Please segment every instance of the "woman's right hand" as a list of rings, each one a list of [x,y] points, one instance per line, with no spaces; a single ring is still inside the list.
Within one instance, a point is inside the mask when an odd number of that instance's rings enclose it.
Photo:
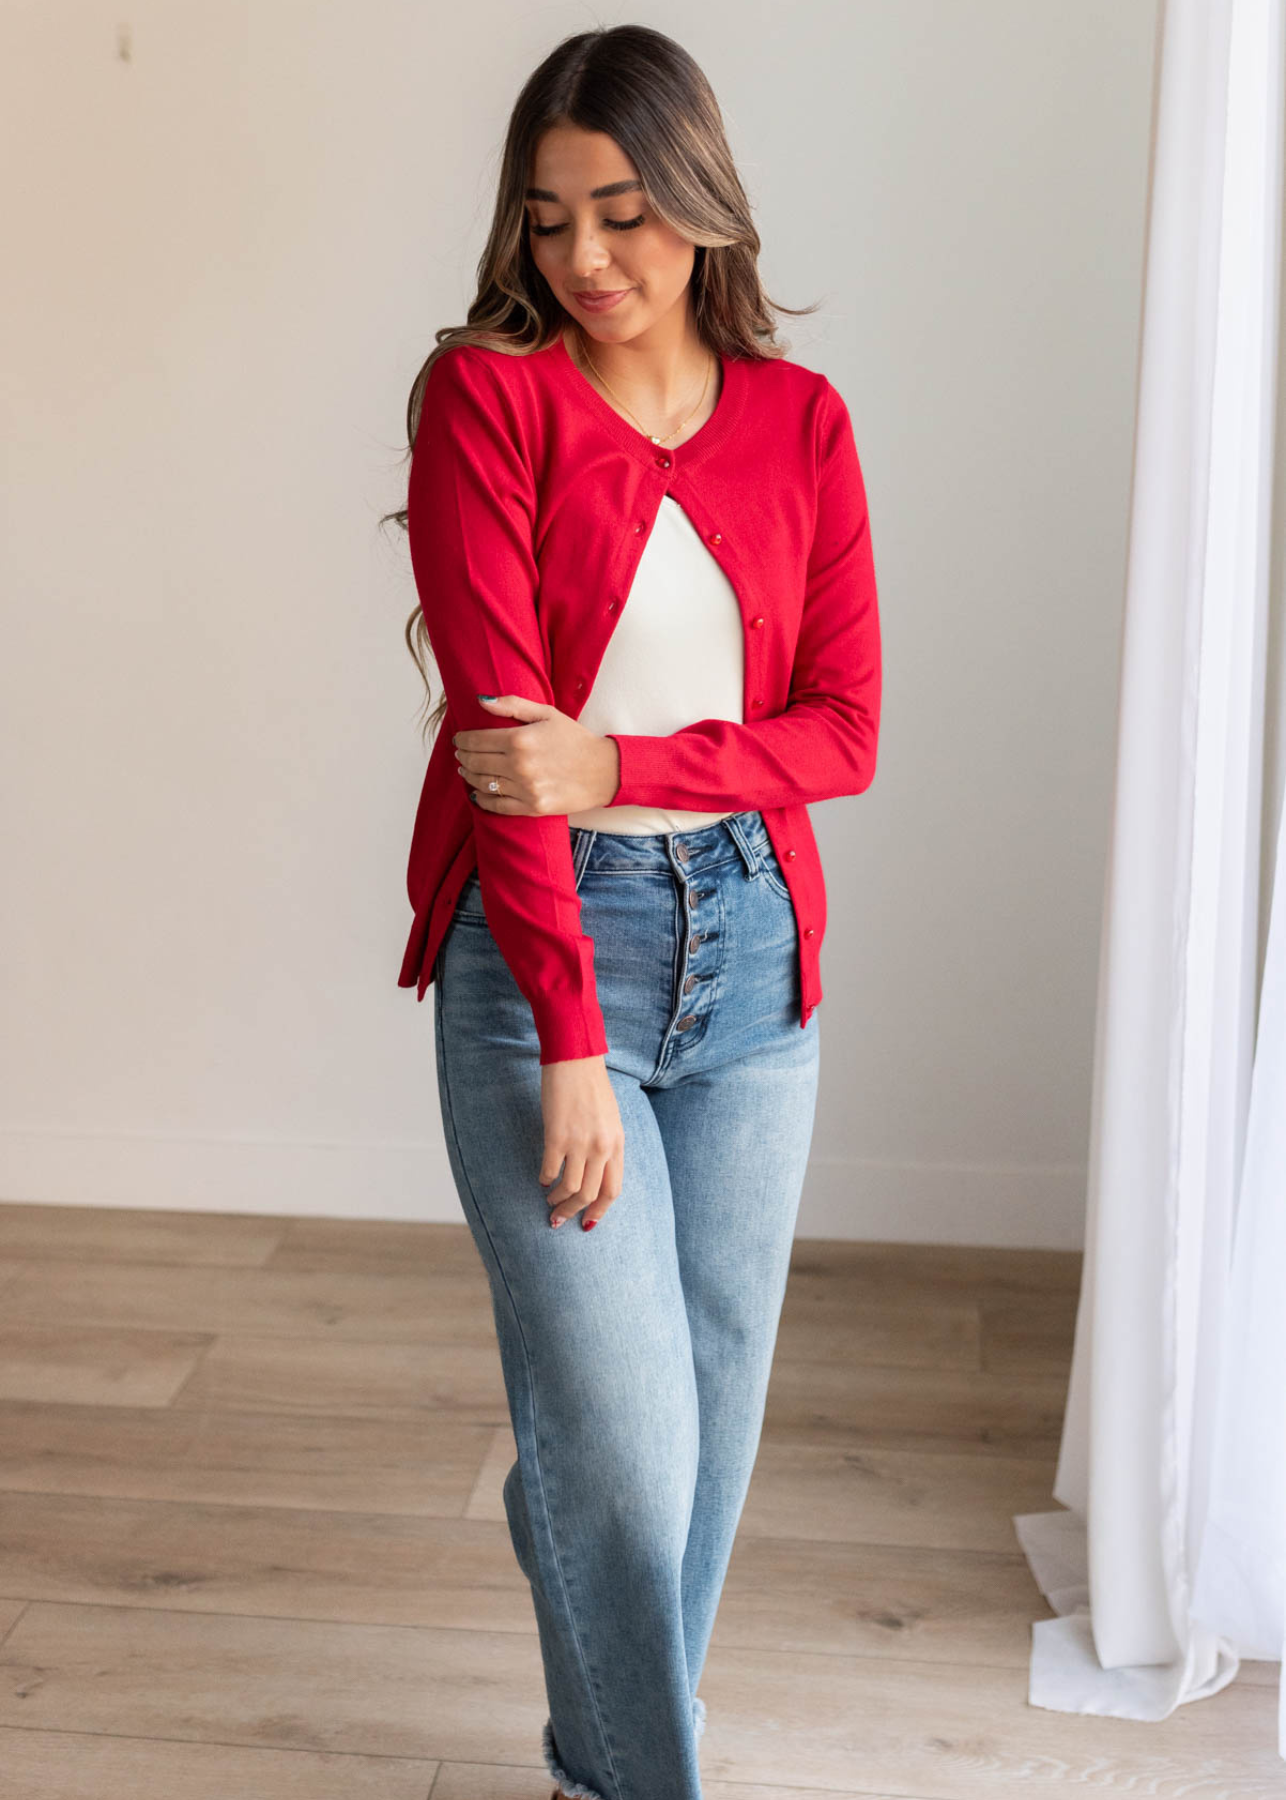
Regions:
[[[582,1229],[597,1223],[619,1196],[623,1179],[624,1135],[619,1109],[603,1054],[542,1065],[541,1095],[544,1126],[544,1153],[539,1178],[543,1186],[563,1175],[546,1197],[550,1212],[550,1226],[555,1228],[578,1213],[583,1213]]]

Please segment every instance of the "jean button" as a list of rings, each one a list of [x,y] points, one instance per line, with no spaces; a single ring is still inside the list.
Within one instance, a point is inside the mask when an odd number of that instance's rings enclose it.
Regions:
[[[686,1015],[677,1022],[676,1026],[676,1030],[685,1031],[691,1028],[695,1025],[697,1021],[695,1015]]]

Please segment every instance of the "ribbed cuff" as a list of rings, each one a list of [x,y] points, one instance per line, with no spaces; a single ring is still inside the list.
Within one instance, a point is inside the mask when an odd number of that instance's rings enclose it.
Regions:
[[[538,1010],[533,1006],[533,1015],[540,1048],[540,1065],[607,1054],[608,1046],[602,1014],[596,1000],[559,1005],[545,999]]]
[[[637,784],[664,775],[662,771],[648,768],[643,748],[647,738],[642,734],[607,733],[617,745],[619,768],[619,781],[617,791],[607,805],[612,806],[647,804],[663,805],[667,803],[643,798],[635,789]]]
[[[745,769],[729,786],[729,771],[735,767],[730,749],[717,753],[714,743],[697,735],[611,734],[619,753],[619,785],[608,806],[635,806],[700,810],[743,809],[745,791],[752,783]]]
[[[598,999],[594,966],[594,943],[589,937],[576,940],[576,958],[569,967],[556,974],[547,969],[543,977],[525,971],[521,984],[530,1005],[539,1043],[541,1064],[607,1054],[608,1046],[602,1010]]]

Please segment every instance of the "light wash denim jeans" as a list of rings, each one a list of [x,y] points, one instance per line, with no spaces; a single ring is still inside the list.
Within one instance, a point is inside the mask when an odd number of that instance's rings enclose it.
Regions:
[[[594,941],[597,984],[625,1142],[622,1192],[593,1232],[574,1219],[553,1231],[539,1174],[543,1147],[539,1050],[531,1013],[486,924],[476,872],[462,890],[434,969],[436,1063],[446,1142],[462,1205],[488,1276],[517,1456],[503,1490],[516,1558],[532,1587],[549,1711],[542,1748],[549,1772],[572,1800],[701,1800],[697,1745],[706,1710],[696,1691],[756,1453],[815,1111],[819,1048],[817,1011],[801,1029],[794,911],[760,813],[751,810],[694,831],[645,836],[571,829],[583,925]]]

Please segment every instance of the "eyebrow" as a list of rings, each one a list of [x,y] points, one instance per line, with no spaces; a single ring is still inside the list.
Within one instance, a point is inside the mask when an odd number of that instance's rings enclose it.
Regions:
[[[643,184],[640,179],[625,179],[590,190],[589,199],[606,199],[630,192],[642,190]],[[558,202],[559,196],[552,190],[534,186],[526,188],[525,199]]]

